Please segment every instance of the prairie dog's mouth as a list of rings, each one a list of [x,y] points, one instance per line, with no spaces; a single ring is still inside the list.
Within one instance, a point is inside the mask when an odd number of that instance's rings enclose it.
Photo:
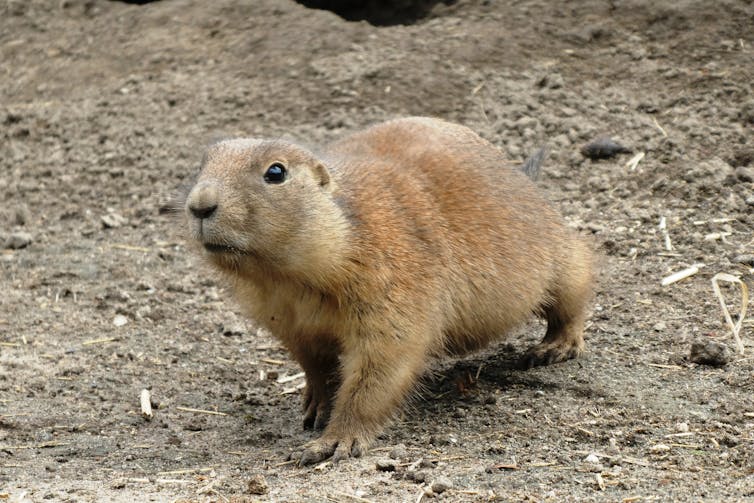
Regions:
[[[206,242],[202,244],[206,250],[212,253],[238,253],[241,251],[236,248],[226,245]]]

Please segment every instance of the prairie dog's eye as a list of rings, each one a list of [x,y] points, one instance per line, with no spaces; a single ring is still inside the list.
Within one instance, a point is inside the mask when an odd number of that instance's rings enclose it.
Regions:
[[[276,162],[269,166],[267,170],[264,175],[264,179],[266,183],[274,184],[278,184],[283,182],[286,178],[287,172],[286,168],[280,163]]]

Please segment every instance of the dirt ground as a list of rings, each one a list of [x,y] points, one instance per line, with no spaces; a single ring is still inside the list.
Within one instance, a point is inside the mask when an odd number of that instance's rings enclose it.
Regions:
[[[754,501],[754,305],[742,325],[746,354],[738,355],[709,280],[718,272],[732,273],[754,288],[754,4],[749,0],[494,1],[426,2],[426,16],[379,13],[369,21],[352,21],[287,0],[160,1],[144,5],[82,0],[0,0],[0,244],[0,425],[0,501],[430,501]],[[285,462],[289,452],[313,437],[300,424],[300,384],[299,369],[274,340],[246,321],[204,264],[186,250],[180,217],[168,212],[170,198],[194,178],[204,145],[220,135],[287,137],[316,145],[377,121],[405,115],[435,115],[468,125],[518,161],[544,143],[551,149],[540,184],[573,226],[591,236],[603,259],[587,335],[588,354],[578,360],[528,371],[515,369],[516,358],[543,333],[535,321],[487,352],[437,364],[419,396],[360,459],[302,469]],[[722,368],[692,363],[688,353],[693,342],[715,340],[731,348],[732,360]],[[634,151],[608,160],[588,161],[579,151],[585,143],[608,134]],[[140,390],[150,389],[155,410],[151,422],[139,415]],[[698,274],[665,287],[660,279],[697,263]],[[724,288],[732,312],[742,302],[736,288]]]

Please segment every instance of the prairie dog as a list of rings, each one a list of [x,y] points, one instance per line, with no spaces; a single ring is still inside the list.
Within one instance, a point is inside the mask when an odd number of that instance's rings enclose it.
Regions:
[[[382,123],[334,142],[317,154],[291,143],[256,139],[229,139],[208,147],[198,179],[185,203],[189,233],[207,259],[232,285],[235,296],[251,318],[277,336],[306,372],[304,427],[325,428],[321,436],[293,454],[302,466],[333,456],[335,460],[361,455],[403,401],[434,356],[471,352],[504,335],[535,314],[547,319],[546,336],[522,357],[526,367],[576,358],[584,349],[583,324],[592,286],[592,251],[563,221],[524,174],[507,166],[499,150],[466,127],[431,118],[405,118]]]

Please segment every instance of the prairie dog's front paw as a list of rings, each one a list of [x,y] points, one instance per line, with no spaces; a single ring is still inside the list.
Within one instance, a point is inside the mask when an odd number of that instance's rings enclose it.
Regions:
[[[333,438],[322,437],[307,444],[301,450],[291,454],[290,459],[298,461],[299,466],[304,466],[321,462],[328,458],[332,457],[332,462],[337,462],[352,457],[360,457],[366,451],[366,443],[355,438],[349,437],[337,439]]]

